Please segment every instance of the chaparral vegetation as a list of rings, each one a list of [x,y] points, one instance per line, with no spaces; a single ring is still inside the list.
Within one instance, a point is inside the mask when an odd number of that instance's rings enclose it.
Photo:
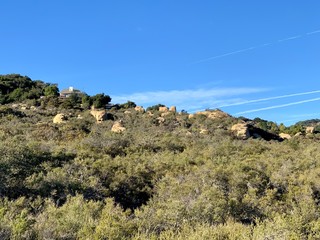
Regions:
[[[320,159],[318,125],[318,119],[301,122],[289,127],[260,119],[235,118],[219,110],[209,110],[196,114],[189,114],[185,111],[179,112],[160,104],[150,107],[146,111],[132,102],[112,105],[110,96],[103,93],[91,96],[79,91],[66,97],[61,97],[57,86],[16,74],[0,75],[0,239],[198,239],[320,239]],[[58,115],[58,120],[52,121]]]

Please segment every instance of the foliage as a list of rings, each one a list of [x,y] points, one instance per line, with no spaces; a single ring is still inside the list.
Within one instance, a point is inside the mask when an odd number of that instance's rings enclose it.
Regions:
[[[119,107],[124,109],[135,108],[137,106],[134,102],[130,101],[127,101],[127,103],[122,104],[121,103]]]
[[[22,101],[28,99],[35,99],[40,98],[40,96],[44,94],[44,90],[49,85],[41,81],[32,81],[28,76],[22,76],[18,74],[10,74],[6,75],[0,75],[0,104],[3,104],[18,101]]]
[[[279,133],[279,128],[277,124],[271,121],[267,121],[260,118],[256,118],[252,121],[254,122],[254,126],[255,126],[265,131],[269,131],[273,133]]]
[[[89,109],[92,104],[92,98],[88,95],[83,95],[81,101],[82,107],[85,109]]]
[[[159,109],[159,107],[165,107],[165,105],[161,104],[156,104],[158,105],[154,105],[147,108],[146,111],[158,111]]]
[[[64,99],[63,100],[60,106],[60,107],[66,109],[72,109],[78,107],[80,107],[80,105],[82,101],[82,99],[80,95],[76,93],[72,93],[74,94],[69,94],[71,95]]]
[[[112,109],[108,112],[127,129],[121,133],[110,132],[115,121],[109,120],[96,124],[88,109],[95,101],[103,105],[111,100],[107,95],[72,97],[65,101],[50,94],[38,101],[40,107],[22,109],[20,104],[9,104],[0,106],[0,239],[191,239],[320,239],[319,213],[320,209],[320,169],[319,134],[297,136],[282,142],[274,140],[267,141],[262,138],[242,140],[235,138],[229,129],[240,120],[235,118],[212,119],[203,115],[196,115],[190,119],[188,113],[180,114],[171,112],[165,116],[155,110],[152,114],[124,110],[135,105],[131,102],[119,109]],[[309,125],[299,124],[289,127],[255,118],[252,125],[275,133],[303,131]],[[2,88],[6,101],[12,96],[23,99],[23,94],[10,88],[12,82],[7,82],[2,79]],[[69,118],[65,123],[55,124],[51,121],[57,113],[63,113]],[[41,82],[36,82],[33,89],[41,89]],[[200,133],[201,129],[207,129],[206,133]],[[19,76],[10,76],[23,81]],[[159,105],[151,109],[158,110]],[[19,83],[14,87],[19,90]],[[44,84],[43,89],[49,86]]]
[[[57,96],[55,97],[59,96],[59,90],[57,86],[58,85],[50,85],[44,88],[44,95],[47,96]]]
[[[74,197],[68,197],[68,199],[64,205],[60,207],[56,207],[52,202],[48,201],[45,204],[45,210],[37,216],[37,220],[34,227],[35,228],[40,239],[87,239],[93,235],[95,227],[98,223],[98,218],[101,213],[103,206],[102,202],[85,201],[82,196],[78,195]]]
[[[92,99],[93,106],[96,108],[102,108],[111,101],[111,99],[109,95],[105,95],[104,93],[100,93],[102,94],[97,94],[91,97]]]

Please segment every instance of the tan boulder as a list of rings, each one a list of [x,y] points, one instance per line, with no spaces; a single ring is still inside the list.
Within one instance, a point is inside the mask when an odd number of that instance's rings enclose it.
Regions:
[[[200,130],[200,134],[208,134],[208,130],[203,128],[201,129]]]
[[[53,123],[58,124],[60,124],[66,122],[67,118],[65,115],[66,114],[61,113],[59,114],[57,114],[53,119]]]
[[[187,131],[186,134],[186,136],[191,136],[193,134],[189,131]]]
[[[127,110],[123,113],[126,114],[131,114],[131,111]]]
[[[143,113],[145,112],[145,109],[141,106],[136,106],[135,109],[135,111]]]
[[[188,117],[188,119],[190,119],[194,117],[194,114],[189,114]]]
[[[299,132],[294,135],[296,137],[304,135],[302,133],[302,132]]]
[[[161,112],[161,117],[163,117],[167,116],[171,114],[171,112],[163,112],[162,114]]]
[[[159,107],[159,112],[168,112],[169,111],[168,107],[164,106],[165,107]]]
[[[161,117],[158,117],[157,119],[159,123],[164,123],[165,122],[165,118]]]
[[[176,113],[176,106],[171,106],[169,109],[170,112],[172,112]]]
[[[239,123],[234,125],[233,125],[231,129],[232,132],[238,137],[244,139],[246,139],[250,137],[249,129],[247,124],[245,123]]]
[[[316,128],[313,127],[307,127],[306,129],[306,133],[309,134],[310,134],[314,133],[314,129]]]
[[[112,132],[119,133],[124,132],[126,130],[125,126],[124,128],[121,121],[116,121],[113,125],[111,129]]]
[[[284,133],[280,133],[279,136],[283,139],[291,139],[291,135],[289,134]]]
[[[27,106],[23,105],[22,107],[21,105],[21,110],[25,110],[29,109]]]
[[[195,115],[207,115],[209,113],[206,111],[199,111],[201,112],[196,112]]]
[[[147,111],[148,116],[154,116],[154,115],[151,111]]]
[[[97,123],[101,123],[101,122],[106,120],[107,118],[107,114],[106,110],[96,110],[92,109],[90,112],[91,115],[96,119]]]
[[[204,115],[211,119],[220,119],[224,118],[231,117],[230,115],[218,109],[211,111],[205,111],[195,113],[198,114]]]

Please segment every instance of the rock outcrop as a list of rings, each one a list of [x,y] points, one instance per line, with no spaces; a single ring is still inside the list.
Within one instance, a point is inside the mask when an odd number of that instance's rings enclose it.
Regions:
[[[250,136],[249,128],[247,124],[245,123],[240,123],[233,125],[231,128],[231,130],[238,138],[245,139],[249,138]]]
[[[161,112],[161,117],[163,117],[167,116],[171,114],[171,112],[163,112],[162,114]]]
[[[151,117],[155,115],[150,111],[147,111],[148,116],[152,116]]]
[[[119,133],[124,132],[126,130],[125,126],[124,128],[121,121],[116,121],[113,125],[111,129],[112,132]]]
[[[196,115],[192,114],[189,114],[188,117],[188,119],[190,119],[194,117]]]
[[[203,128],[201,128],[199,133],[202,134],[208,134],[209,132],[207,129]]]
[[[176,113],[176,106],[171,106],[169,109],[170,112]]]
[[[157,119],[158,123],[164,123],[165,122],[165,118],[163,117],[158,117]]]
[[[315,129],[315,127],[310,127],[312,126],[306,128],[306,134],[313,134]]]
[[[61,113],[59,114],[57,114],[53,119],[53,123],[58,124],[60,124],[66,122],[67,118],[65,114]]]
[[[159,112],[168,112],[169,111],[168,107],[164,106],[165,107],[159,107]]]
[[[135,109],[135,111],[143,113],[145,112],[145,109],[141,106],[136,106]]]
[[[290,134],[282,133],[280,133],[279,136],[283,139],[291,139],[292,138]]]
[[[211,111],[205,111],[195,113],[198,114],[204,115],[211,119],[219,119],[231,117],[230,115],[218,109]]]
[[[96,110],[92,109],[90,112],[91,115],[94,116],[95,120],[96,118],[97,123],[100,123],[106,120],[107,120],[107,114],[106,110]]]

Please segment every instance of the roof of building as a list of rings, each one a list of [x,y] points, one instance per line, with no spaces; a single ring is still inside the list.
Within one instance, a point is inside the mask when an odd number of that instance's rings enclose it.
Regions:
[[[81,91],[72,87],[67,88],[69,89],[64,89],[60,91],[60,94],[68,94],[77,93],[81,93]]]

